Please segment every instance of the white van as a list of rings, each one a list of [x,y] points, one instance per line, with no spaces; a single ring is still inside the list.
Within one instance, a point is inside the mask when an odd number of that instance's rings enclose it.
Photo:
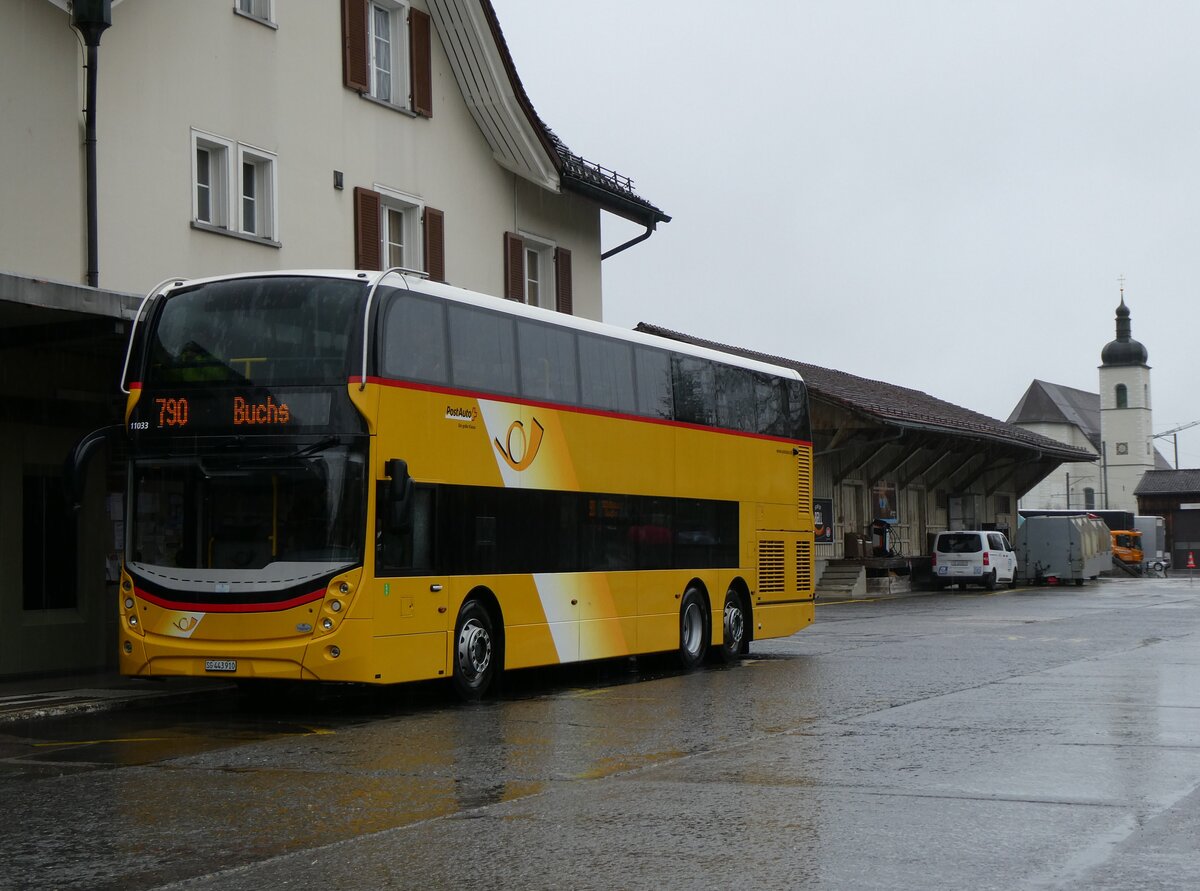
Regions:
[[[993,591],[999,582],[1004,582],[1011,587],[1015,586],[1016,566],[1016,553],[1004,534],[994,531],[968,530],[937,533],[932,553],[932,569],[935,588],[939,589],[956,582],[961,590],[968,584],[978,584]]]

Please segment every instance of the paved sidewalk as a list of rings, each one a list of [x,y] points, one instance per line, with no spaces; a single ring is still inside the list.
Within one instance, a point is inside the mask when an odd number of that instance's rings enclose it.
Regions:
[[[96,673],[26,678],[0,681],[0,728],[12,723],[68,715],[137,707],[164,700],[206,695],[212,692],[228,689],[230,685],[225,682],[180,678],[147,680],[123,677],[115,672]]]

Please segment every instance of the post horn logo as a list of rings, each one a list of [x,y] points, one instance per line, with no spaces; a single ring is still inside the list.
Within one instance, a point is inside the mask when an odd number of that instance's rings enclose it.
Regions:
[[[501,444],[498,438],[494,439],[495,446],[509,466],[517,471],[523,471],[531,465],[536,457],[543,439],[544,427],[533,417],[532,426],[527,438],[523,423],[519,420],[514,421],[508,429],[505,444]]]

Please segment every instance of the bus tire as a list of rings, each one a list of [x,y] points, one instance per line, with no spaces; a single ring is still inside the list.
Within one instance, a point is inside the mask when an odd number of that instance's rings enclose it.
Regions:
[[[747,614],[741,594],[732,586],[725,595],[722,623],[722,643],[717,649],[717,654],[721,662],[731,663],[737,660],[746,650]]]
[[[497,672],[498,648],[491,615],[478,600],[470,599],[465,602],[460,610],[455,629],[452,678],[455,689],[464,700],[475,701],[482,699],[493,686]]]
[[[691,670],[702,663],[706,655],[710,638],[708,610],[704,596],[696,588],[689,588],[682,598],[680,610],[680,633],[678,654],[682,667],[686,670]]]

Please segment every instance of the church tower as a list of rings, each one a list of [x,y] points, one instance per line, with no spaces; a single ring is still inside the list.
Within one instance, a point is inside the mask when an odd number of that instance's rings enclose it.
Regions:
[[[1116,311],[1116,338],[1103,347],[1099,372],[1101,420],[1101,459],[1105,482],[1107,509],[1137,511],[1134,491],[1146,471],[1154,469],[1155,459],[1152,437],[1150,378],[1147,349],[1131,336],[1130,310],[1124,302],[1122,289],[1121,302]]]

